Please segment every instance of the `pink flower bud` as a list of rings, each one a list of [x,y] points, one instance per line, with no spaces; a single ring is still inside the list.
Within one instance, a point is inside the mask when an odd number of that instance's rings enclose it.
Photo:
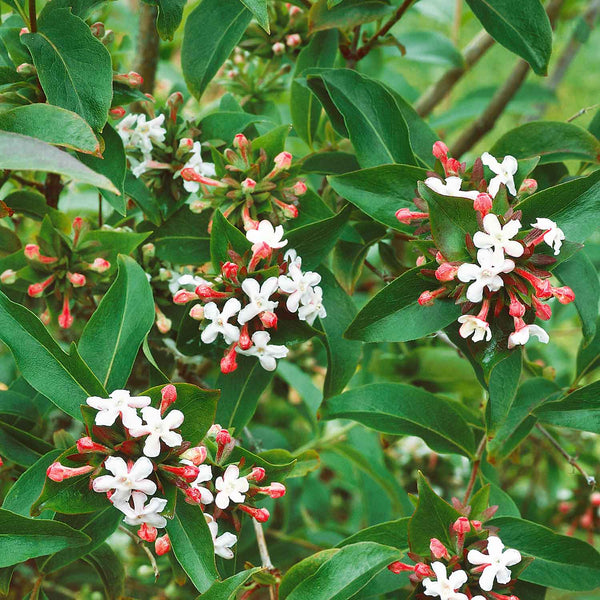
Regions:
[[[590,500],[591,504],[596,507],[600,507],[600,492],[595,492],[591,495]]]
[[[286,3],[286,7],[288,8],[288,13],[290,17],[293,17],[302,13],[303,12],[301,8],[297,6],[290,3]]]
[[[44,291],[54,280],[54,276],[52,275],[44,281],[40,283],[32,284],[28,287],[28,295],[35,298],[43,296]]]
[[[463,165],[457,159],[453,158],[448,158],[444,166],[446,175],[450,176],[459,174],[463,169]]]
[[[292,161],[292,154],[284,151],[279,154],[274,158],[274,162],[277,170],[286,170],[290,168]]]
[[[168,384],[161,389],[161,401],[160,408],[161,414],[164,414],[168,407],[172,404],[177,400],[177,390],[175,386],[171,384]]]
[[[26,34],[30,33],[29,29],[26,27],[22,27],[20,31],[20,35]]]
[[[306,183],[304,181],[300,180],[294,184],[294,185],[292,189],[294,194],[297,196],[302,196],[306,193],[307,189]]]
[[[455,522],[452,527],[455,532],[463,535],[471,530],[471,526],[468,517],[459,517]]]
[[[46,325],[47,325],[51,322],[51,318],[50,314],[48,310],[46,310],[41,313],[39,317],[42,322]]]
[[[66,329],[70,328],[72,325],[74,320],[70,312],[69,299],[66,294],[63,300],[63,306],[61,314],[58,317],[58,323],[61,328]]]
[[[558,288],[553,287],[551,291],[553,296],[562,304],[569,304],[575,300],[575,294],[571,288],[567,286],[562,287]]]
[[[9,285],[14,284],[16,280],[17,276],[16,272],[11,269],[7,269],[1,273],[0,276],[0,281],[2,284]]]
[[[256,181],[250,178],[246,178],[241,184],[242,191],[245,193],[252,193],[254,190],[256,186]]]
[[[218,445],[220,445],[224,446],[230,443],[231,443],[232,439],[230,434],[227,429],[222,429],[217,433],[215,438]]]
[[[110,449],[107,447],[97,443],[93,441],[91,437],[87,436],[79,439],[76,444],[78,452],[81,454],[95,452],[107,454],[110,453]]]
[[[259,317],[261,321],[265,328],[272,328],[277,329],[278,319],[277,315],[274,313],[269,311],[265,311],[260,313]]]
[[[156,528],[150,525],[149,527],[147,523],[143,523],[137,533],[139,538],[150,543],[154,542],[157,537],[157,533],[158,533]]]
[[[246,322],[242,327],[240,331],[240,336],[238,342],[239,347],[243,350],[248,350],[252,345],[252,341],[249,332],[248,325]]]
[[[78,273],[69,273],[67,274],[67,278],[72,285],[76,288],[83,287],[86,283],[86,278],[84,274]]]
[[[449,554],[447,549],[441,541],[433,537],[430,541],[430,550],[432,554],[436,559],[444,558],[449,558]]]
[[[48,478],[56,482],[61,482],[65,479],[86,474],[94,470],[91,464],[76,468],[67,467],[58,462],[53,462],[48,468],[46,472]]]
[[[186,502],[193,504],[202,504],[202,494],[200,490],[196,488],[189,487],[183,489],[184,493],[186,496]]]
[[[559,512],[563,514],[567,514],[568,513],[572,510],[573,506],[572,502],[563,501],[559,503],[558,508]]]
[[[441,141],[436,141],[433,146],[432,151],[433,156],[443,162],[447,161],[449,150],[446,144]]]
[[[31,260],[39,260],[40,254],[40,249],[38,245],[34,244],[26,244],[24,251],[25,257]]]
[[[196,293],[181,289],[173,297],[173,302],[176,304],[185,304],[193,300],[198,300],[198,297]]]
[[[194,181],[202,184],[208,186],[226,188],[227,184],[217,180],[210,178],[202,176],[193,169],[188,167],[181,170],[181,175],[184,180],[189,181]]]
[[[228,298],[230,294],[214,290],[211,286],[207,284],[202,284],[197,286],[195,292],[198,298],[205,300],[218,299]]]
[[[110,114],[112,118],[119,119],[125,116],[126,112],[126,111],[123,107],[119,106],[118,106],[111,109],[110,108],[109,114]]]
[[[140,87],[143,83],[143,77],[138,73],[134,71],[130,71],[127,75],[127,79],[130,86],[135,87]]]
[[[152,243],[147,243],[142,246],[142,253],[145,258],[153,258],[155,255],[155,245]]]
[[[481,531],[483,526],[481,521],[477,520],[472,520],[471,522],[471,526],[472,524],[474,530],[478,532]]]
[[[416,266],[422,266],[426,263],[426,259],[424,255],[419,255],[421,256],[417,257],[416,262],[415,261]]]
[[[395,216],[401,223],[409,225],[414,220],[419,220],[429,218],[429,214],[421,212],[413,212],[406,208],[401,208],[396,211]]]
[[[490,195],[486,193],[480,193],[474,201],[473,206],[474,210],[478,212],[484,217],[491,211],[492,207],[493,201]]]
[[[191,483],[197,479],[199,472],[199,468],[194,465],[184,465],[178,467],[162,464],[158,467],[162,470],[173,474],[189,483]]]
[[[192,319],[199,321],[202,321],[204,318],[204,310],[203,306],[199,304],[195,304],[190,310],[189,315]]]
[[[239,269],[239,267],[237,264],[228,261],[223,264],[221,268],[221,272],[223,277],[232,281],[237,281],[237,277]]]
[[[172,320],[166,317],[162,312],[158,312],[156,320],[156,326],[160,333],[165,334],[171,331],[172,325]]]
[[[272,45],[272,50],[275,55],[281,55],[285,53],[285,46],[286,45],[281,42],[277,42]]]
[[[538,183],[535,179],[529,178],[528,179],[524,179],[518,191],[519,194],[532,194],[536,192],[538,188]]]
[[[386,567],[392,572],[396,574],[403,572],[414,572],[415,568],[414,566],[403,563],[399,561],[396,561],[390,564]]]
[[[232,372],[236,370],[238,366],[237,361],[237,352],[234,350],[237,344],[233,344],[231,348],[227,350],[220,362],[220,369],[223,374],[227,374]]]
[[[243,159],[247,162],[248,152],[250,148],[250,143],[246,137],[241,133],[235,135],[233,144],[235,148],[239,149]]]
[[[265,478],[266,474],[265,469],[261,467],[254,467],[251,472],[247,477],[248,480],[252,480],[258,482],[262,481]]]
[[[168,553],[171,549],[171,545],[170,540],[168,534],[161,537],[156,539],[155,546],[155,550],[156,554],[160,556]]]
[[[204,462],[207,456],[207,449],[203,446],[199,446],[190,448],[180,455],[180,459],[188,460],[197,466]]]
[[[301,36],[298,34],[291,34],[287,36],[286,37],[286,45],[291,48],[295,48],[299,46],[302,42]]]
[[[193,140],[190,138],[181,138],[179,142],[179,144],[178,148],[183,151],[190,151],[193,147]]]
[[[509,314],[514,317],[523,317],[526,309],[523,303],[522,304],[514,294],[510,294],[511,301],[509,307]]]
[[[102,258],[98,257],[89,265],[89,268],[94,271],[99,273],[103,273],[109,269],[111,265],[110,262]]]
[[[420,579],[434,575],[432,570],[427,564],[419,562],[415,565],[414,570],[415,574]]]
[[[297,218],[298,214],[298,208],[293,204],[286,203],[281,201],[274,197],[270,199],[283,211],[284,215],[288,218]]]
[[[264,488],[260,488],[259,491],[268,495],[273,499],[277,499],[285,495],[286,489],[284,485],[278,482],[274,482],[269,486]]]
[[[100,22],[96,22],[90,26],[90,29],[93,36],[99,39],[103,38],[105,34],[105,28],[104,23]]]
[[[266,522],[270,518],[270,514],[268,510],[263,508],[250,507],[239,503],[238,508],[245,512],[257,520],[258,522],[262,523]]]
[[[458,265],[454,265],[450,263],[442,263],[435,272],[435,277],[440,281],[450,281],[454,280],[458,271]]]

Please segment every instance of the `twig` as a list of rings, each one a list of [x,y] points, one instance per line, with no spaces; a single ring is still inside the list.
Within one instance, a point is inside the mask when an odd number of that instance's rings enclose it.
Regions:
[[[270,529],[267,531],[267,535],[281,541],[299,546],[305,548],[314,552],[318,552],[327,549],[323,546],[320,546],[304,539],[294,537],[277,530]]]
[[[573,121],[587,113],[588,111],[596,109],[600,106],[600,104],[596,104],[594,105],[581,109],[565,121],[569,123]]]
[[[29,0],[28,6],[29,8],[29,17],[30,29],[31,33],[37,33],[37,23],[36,4],[36,0]]]
[[[273,570],[274,566],[271,561],[262,525],[256,519],[252,518],[252,521],[256,536],[262,567],[268,570]],[[271,600],[275,600],[276,594],[274,586],[270,584],[269,589],[269,593]]]
[[[123,525],[119,525],[119,529],[125,533],[146,553],[155,575],[155,578],[158,579],[160,573],[154,556],[147,546],[142,543],[144,542],[133,533],[125,527]]]
[[[98,192],[98,227],[102,229],[103,223],[103,209],[102,194]]]
[[[159,56],[159,38],[155,23],[157,16],[157,7],[142,1],[140,4],[140,17],[138,30],[137,53],[137,60],[135,64],[134,70],[142,76],[143,80],[141,87],[142,92],[153,94],[154,88]]]
[[[452,36],[453,45],[457,45],[460,38],[460,30],[461,26],[462,14],[463,0],[455,0],[455,7],[453,23]]]
[[[385,282],[389,281],[390,279],[389,277],[384,274],[371,263],[367,260],[365,260],[364,263],[367,268],[374,273],[374,274]]]
[[[417,101],[414,106],[417,113],[422,117],[428,116],[432,111],[450,92],[456,84],[482,57],[494,44],[494,40],[486,31],[482,30],[466,47],[463,54],[464,64],[462,67],[453,68],[448,71],[435,83],[427,89]]]
[[[36,188],[39,191],[43,193],[45,187],[43,183],[36,181],[27,179],[9,171],[5,171],[5,173],[8,173],[8,178],[13,179],[18,182],[24,185]]]
[[[466,506],[470,498],[474,487],[481,463],[482,456],[486,446],[487,436],[484,432],[484,434],[477,449],[468,485],[464,496],[463,505]]]
[[[587,474],[587,473],[578,462],[576,458],[570,455],[561,445],[541,424],[537,423],[536,427],[546,438],[552,445],[567,461],[570,464],[584,477],[588,485],[594,487],[596,483],[595,477]]]

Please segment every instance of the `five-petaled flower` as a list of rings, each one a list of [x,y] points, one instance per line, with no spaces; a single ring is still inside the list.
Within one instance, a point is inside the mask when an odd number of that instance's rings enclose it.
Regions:
[[[201,337],[202,342],[206,344],[213,343],[220,333],[228,345],[239,339],[240,331],[237,326],[227,322],[240,311],[241,305],[239,301],[235,298],[230,298],[223,307],[222,311],[219,311],[217,304],[213,302],[207,303],[204,307],[203,317],[211,321],[202,332]]]
[[[445,183],[440,179],[436,177],[430,177],[425,180],[425,185],[438,194],[451,197],[462,197],[475,201],[480,193],[477,191],[463,191],[461,188],[463,181],[460,177],[456,176],[446,177]]]
[[[483,340],[490,341],[492,334],[489,324],[485,321],[473,315],[464,315],[458,318],[458,322],[462,324],[458,332],[462,338],[467,338],[472,335],[473,342],[478,342]]]
[[[537,338],[541,343],[549,343],[549,335],[544,329],[537,325],[533,324],[527,324],[520,318],[516,323],[515,331],[510,334],[508,340],[508,348],[510,349],[518,345],[525,345],[529,340],[532,335]]]
[[[559,228],[555,222],[547,218],[537,218],[536,222],[531,224],[532,227],[544,231],[543,241],[554,250],[555,255],[559,255],[562,243],[565,239],[565,233]]]
[[[139,458],[129,467],[123,458],[111,456],[105,460],[105,468],[113,474],[111,475],[105,475],[95,478],[92,483],[92,487],[94,491],[102,493],[114,490],[110,498],[113,503],[127,502],[131,496],[132,492],[138,491],[148,495],[152,495],[156,492],[157,486],[153,481],[146,478],[154,471],[154,465],[148,458],[144,457]]]
[[[209,504],[213,501],[214,497],[211,491],[207,488],[199,484],[212,480],[212,469],[210,465],[204,464],[198,467],[198,477],[189,485],[199,491],[202,504]],[[186,463],[189,461],[181,461]]]
[[[519,242],[512,239],[518,232],[521,227],[521,222],[515,219],[509,220],[503,227],[495,214],[490,213],[485,216],[483,220],[483,224],[484,232],[476,232],[473,238],[473,242],[476,247],[482,249],[493,249],[496,262],[500,262],[504,258],[504,254],[517,258],[523,255],[524,251],[524,246]]]
[[[237,541],[237,536],[227,531],[218,537],[218,525],[211,515],[204,513],[213,542],[214,546],[214,553],[219,556],[225,559],[233,559],[234,554],[231,548]]]
[[[116,390],[109,394],[109,398],[107,399],[94,396],[87,399],[87,404],[99,411],[95,417],[95,424],[101,426],[110,426],[114,424],[120,414],[124,426],[129,428],[140,426],[142,422],[136,410],[150,405],[151,400],[149,396],[132,397],[129,391],[125,390]]]
[[[291,312],[295,312],[298,310],[300,303],[305,304],[310,301],[314,286],[320,283],[321,277],[319,274],[311,271],[303,272],[298,264],[292,262],[288,268],[288,275],[280,275],[278,282],[279,286],[283,292],[289,294],[286,304],[287,309]]]
[[[248,297],[250,302],[241,309],[238,316],[238,322],[242,325],[265,311],[272,311],[278,306],[278,302],[270,301],[270,296],[274,294],[278,287],[278,281],[277,277],[270,277],[260,285],[256,279],[248,278],[244,280],[241,287],[244,292]]]
[[[159,409],[149,406],[143,408],[141,412],[145,422],[142,426],[129,429],[130,436],[138,438],[146,435],[143,451],[146,456],[151,457],[156,457],[160,454],[161,446],[161,441],[169,447],[175,447],[181,445],[182,441],[182,436],[178,433],[172,430],[177,428],[184,422],[184,416],[182,412],[178,410],[171,410],[163,418]]]
[[[166,519],[160,514],[164,509],[167,504],[167,500],[155,497],[152,497],[146,505],[148,496],[142,492],[135,491],[131,495],[132,507],[128,501],[120,502],[114,502],[114,506],[120,510],[125,515],[124,520],[126,524],[134,526],[145,524],[158,528],[164,528],[167,523]]]
[[[245,498],[244,494],[249,490],[249,483],[247,479],[239,476],[239,469],[237,465],[229,464],[223,475],[218,477],[215,482],[215,487],[217,491],[215,502],[216,506],[222,510],[226,509],[231,502],[238,503],[244,502]]]
[[[521,560],[521,554],[516,549],[510,549],[504,550],[504,545],[498,536],[489,536],[487,546],[488,555],[476,550],[470,550],[467,556],[468,561],[474,565],[487,565],[482,572],[478,583],[483,591],[491,591],[495,580],[500,584],[508,584],[511,580],[512,576],[509,567],[518,564]]]
[[[425,596],[438,597],[442,600],[468,600],[467,595],[456,591],[465,584],[468,579],[468,574],[462,570],[453,571],[448,578],[446,567],[442,562],[437,561],[432,563],[431,567],[436,575],[437,580],[433,581],[429,578],[423,579],[423,583]]]
[[[504,184],[511,195],[516,196],[517,192],[515,185],[514,178],[518,168],[518,161],[512,156],[508,155],[504,157],[502,163],[499,163],[497,159],[487,152],[484,152],[481,157],[482,162],[496,175],[490,182],[488,188],[488,193],[494,198],[498,193],[501,184]]]
[[[257,357],[261,365],[265,370],[274,371],[276,367],[276,359],[285,358],[289,351],[287,347],[283,345],[275,345],[269,344],[271,337],[269,333],[265,331],[256,331],[252,336],[252,346],[246,350],[236,347],[236,351],[240,354]]]
[[[299,308],[298,313],[298,318],[301,320],[305,320],[308,324],[312,326],[316,318],[325,318],[327,315],[326,309],[323,305],[323,291],[321,287],[318,286],[313,288],[312,292],[308,301]]]
[[[463,282],[474,281],[468,288],[466,294],[468,300],[476,303],[481,301],[483,297],[483,292],[486,287],[492,292],[498,291],[505,284],[499,274],[511,272],[515,266],[514,262],[509,259],[505,259],[498,263],[495,260],[494,253],[488,249],[478,250],[477,257],[479,265],[467,263],[463,263],[459,268],[457,274],[459,280]]]
[[[282,240],[284,233],[283,228],[280,224],[274,228],[270,221],[266,220],[261,220],[257,229],[251,229],[246,232],[246,237],[253,245],[257,247],[264,243],[268,245],[272,249],[276,249],[281,248],[288,244],[288,240]]]

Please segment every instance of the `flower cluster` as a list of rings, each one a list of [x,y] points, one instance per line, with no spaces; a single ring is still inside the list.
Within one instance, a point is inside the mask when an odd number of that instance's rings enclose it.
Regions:
[[[551,307],[544,302],[553,297],[563,304],[571,303],[576,296],[568,286],[556,287],[550,283],[551,273],[546,269],[557,261],[554,257],[537,250],[542,242],[553,250],[555,256],[559,254],[565,235],[555,222],[546,218],[539,218],[528,226],[529,232],[522,232],[521,213],[512,209],[509,203],[495,202],[501,195],[522,196],[536,190],[537,182],[525,179],[518,192],[514,179],[519,164],[513,156],[506,156],[501,163],[486,152],[476,161],[469,180],[465,176],[465,164],[448,157],[448,149],[440,142],[436,142],[433,152],[443,165],[446,176],[445,180],[432,176],[425,180],[425,186],[440,195],[471,199],[481,229],[465,236],[465,250],[474,260],[464,262],[448,260],[437,247],[430,250],[438,264],[436,271],[424,269],[421,274],[435,279],[442,285],[436,289],[423,292],[419,298],[419,305],[429,305],[437,298],[450,298],[463,305],[463,315],[459,318],[461,338],[472,338],[472,342],[490,341],[493,336],[489,321],[493,316],[499,326],[505,310],[512,319],[513,327],[508,333],[508,348],[526,344],[532,335],[545,344],[550,340],[546,331],[532,322],[535,317],[548,321],[552,313]],[[426,222],[429,218],[429,212],[412,212],[407,207],[397,211],[396,216],[402,223],[420,222],[421,231],[426,230]],[[484,176],[484,165],[494,175],[488,183]],[[501,206],[508,207],[503,214],[496,214],[491,210]],[[478,188],[473,190],[462,190],[464,182]],[[415,202],[424,202],[418,197]]]
[[[567,531],[567,535],[572,536],[579,530],[586,531],[588,543],[594,546],[594,536],[596,532],[600,531],[600,492],[594,492],[590,495],[584,490],[578,490],[575,494],[573,500],[562,500],[558,507],[558,522],[565,522],[569,524]]]
[[[155,145],[160,144],[165,141],[166,133],[166,129],[162,126],[165,120],[165,115],[161,114],[153,119],[147,120],[146,114],[129,114],[122,119],[118,124],[116,128],[123,142],[125,148],[128,153],[128,157],[132,168],[131,169],[135,177],[139,177],[153,166],[152,155],[152,151]]]
[[[519,600],[511,592],[516,579],[510,569],[523,561],[520,552],[514,549],[506,549],[500,538],[491,531],[484,528],[482,522],[461,516],[449,528],[452,545],[448,547],[435,537],[430,540],[430,556],[420,556],[413,553],[408,553],[415,565],[396,562],[389,565],[388,569],[395,573],[410,572],[410,580],[417,590],[417,597],[432,597],[444,600]],[[483,512],[488,519],[498,507],[492,507]]]
[[[242,134],[236,134],[233,144],[235,149],[228,148],[223,153],[226,175],[217,180],[206,176],[196,169],[186,167],[179,172],[181,176],[201,197],[191,200],[189,206],[192,211],[198,213],[210,208],[221,209],[223,213],[232,223],[242,225],[246,230],[255,229],[261,216],[273,215],[280,221],[297,217],[299,197],[305,194],[307,189],[306,184],[291,174],[292,156],[289,152],[281,152],[273,160],[273,164],[269,166],[266,152],[262,148],[255,151],[250,141]]]
[[[19,271],[8,269],[0,274],[0,282],[4,285],[15,285],[22,281],[28,283],[26,291],[31,298],[44,298],[47,306],[39,318],[46,324],[50,323],[52,312],[58,312],[58,323],[61,328],[69,329],[75,320],[70,309],[79,302],[84,305],[88,300],[89,290],[108,277],[107,271],[111,266],[110,262],[99,256],[94,256],[94,248],[80,239],[88,226],[80,216],[73,220],[71,237],[55,234],[51,240],[39,237],[39,244],[27,244],[23,250],[28,266]],[[39,282],[31,283],[33,274],[44,279]]]
[[[246,467],[243,460],[226,464],[235,445],[228,431],[215,424],[209,432],[205,445],[195,446],[184,440],[179,430],[184,422],[184,413],[170,406],[177,401],[177,389],[173,384],[162,387],[159,407],[153,407],[150,395],[132,396],[128,390],[115,390],[107,398],[89,397],[84,412],[94,409],[87,421],[88,435],[77,441],[77,454],[66,456],[63,461],[75,464],[85,461],[86,465],[73,467],[55,461],[47,470],[48,478],[59,483],[68,478],[91,474],[91,490],[103,494],[122,513],[126,524],[139,527],[137,536],[148,542],[154,542],[157,554],[163,554],[171,548],[168,535],[158,536],[158,530],[165,528],[174,508],[159,493],[168,497],[168,488],[179,488],[185,496],[185,502],[200,505],[213,539],[215,554],[228,559],[233,558],[232,546],[237,542],[237,535],[228,531],[218,535],[219,527],[217,519],[230,521],[239,531],[240,521],[234,510],[239,509],[261,522],[268,520],[269,511],[253,506],[252,498],[260,494],[278,498],[285,494],[285,486],[274,482],[267,486],[256,485],[267,476],[263,467]]]
[[[174,295],[173,301],[179,305],[200,299],[205,304],[194,304],[189,313],[192,318],[201,322],[201,341],[207,345],[221,339],[229,346],[221,362],[221,372],[228,373],[237,369],[236,354],[256,357],[264,369],[271,371],[276,368],[276,360],[287,356],[288,348],[284,345],[271,344],[271,335],[267,330],[277,328],[280,318],[288,320],[295,317],[312,325],[317,317],[324,318],[327,314],[323,304],[323,291],[319,285],[321,278],[318,273],[302,270],[302,260],[293,249],[282,251],[288,242],[283,239],[283,226],[274,227],[269,221],[263,220],[245,234],[252,245],[252,256],[248,259],[230,251],[232,260],[223,264],[219,275],[211,282],[199,284],[194,291],[181,290]]]

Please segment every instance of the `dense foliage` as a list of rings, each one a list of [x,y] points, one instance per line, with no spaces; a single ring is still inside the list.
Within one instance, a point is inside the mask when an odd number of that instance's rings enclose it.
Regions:
[[[600,245],[600,112],[597,105],[598,0],[189,0],[28,0],[2,0],[0,35],[0,596],[18,599],[169,598],[219,600],[343,600],[347,599],[544,600],[597,598],[600,587],[600,492],[595,491],[600,447],[600,332],[598,328]]]

